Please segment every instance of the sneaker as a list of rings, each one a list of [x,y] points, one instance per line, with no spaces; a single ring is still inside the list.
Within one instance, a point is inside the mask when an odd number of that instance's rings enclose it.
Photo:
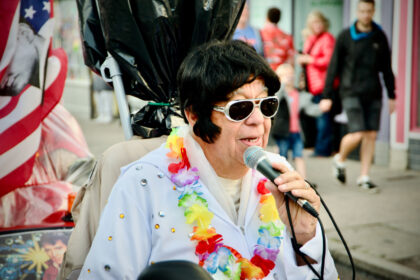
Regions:
[[[340,154],[336,154],[333,159],[333,174],[341,183],[345,184],[346,182],[345,166],[344,163],[339,161]]]
[[[357,184],[361,189],[366,190],[370,193],[378,193],[379,191],[378,186],[371,182],[371,181],[369,177],[367,176],[362,176],[357,180]]]

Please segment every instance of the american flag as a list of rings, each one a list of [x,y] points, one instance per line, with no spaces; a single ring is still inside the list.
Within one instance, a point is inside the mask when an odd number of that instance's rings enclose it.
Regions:
[[[53,8],[52,1],[46,0],[9,0],[0,2],[0,138],[0,197],[15,189],[22,186],[30,177],[41,139],[41,122],[60,100],[64,86],[67,68],[67,58],[63,50],[53,50],[51,46],[53,30]]]

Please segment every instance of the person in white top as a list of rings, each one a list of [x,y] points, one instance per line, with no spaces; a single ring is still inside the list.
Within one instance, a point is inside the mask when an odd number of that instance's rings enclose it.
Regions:
[[[293,248],[286,208],[284,192],[290,191],[295,195],[307,200],[318,211],[320,207],[320,199],[297,172],[293,171],[285,159],[277,155],[267,153],[273,167],[283,174],[275,178],[275,184],[267,180],[257,171],[246,166],[243,160],[244,151],[251,146],[266,147],[272,119],[278,108],[278,98],[272,95],[279,89],[280,83],[276,75],[254,49],[241,41],[209,43],[199,47],[189,54],[181,65],[178,74],[179,100],[187,125],[173,130],[165,145],[123,168],[101,217],[100,224],[91,248],[80,274],[80,279],[136,279],[144,269],[158,262],[173,260],[186,260],[200,265],[215,279],[311,279],[318,278]],[[323,243],[318,221],[291,200],[290,209],[297,243],[301,245],[300,250],[307,258],[315,271],[321,274]],[[323,279],[337,279],[337,272],[332,258],[327,248]]]

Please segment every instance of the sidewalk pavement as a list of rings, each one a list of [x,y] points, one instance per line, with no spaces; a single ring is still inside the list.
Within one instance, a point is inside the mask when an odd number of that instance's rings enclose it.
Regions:
[[[389,169],[389,167],[373,165],[371,172],[371,179],[378,185],[380,190],[379,194],[370,194],[356,186],[356,179],[359,174],[360,162],[347,160],[347,184],[343,185],[332,176],[332,158],[312,158],[306,157],[308,179],[318,185],[318,190],[334,217],[350,249],[358,271],[365,271],[369,274],[375,275],[380,279],[420,279],[420,203],[420,172],[409,170],[402,171]],[[348,258],[339,238],[327,216],[325,211],[321,211],[321,218],[328,234],[329,248],[337,262],[349,264]]]
[[[308,180],[317,184],[319,192],[331,211],[351,251],[356,267],[357,279],[420,279],[420,172],[409,170],[402,171],[376,165],[372,167],[371,178],[380,187],[380,194],[370,194],[358,188],[356,184],[359,168],[359,162],[350,160],[347,163],[347,184],[343,185],[334,179],[332,175],[332,158],[308,158],[310,151],[305,151],[305,158],[307,166]],[[74,113],[81,126],[91,152],[97,157],[107,148],[113,144],[124,140],[124,135],[118,119],[109,124],[98,124],[88,118],[88,114]],[[327,216],[325,211],[321,211],[321,218],[327,233],[330,250],[336,260],[341,279],[351,279],[350,263],[340,240]],[[275,151],[276,147],[272,146],[268,148]]]

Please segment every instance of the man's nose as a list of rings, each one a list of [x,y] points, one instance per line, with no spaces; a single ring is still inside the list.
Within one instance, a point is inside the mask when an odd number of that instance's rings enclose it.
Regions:
[[[254,109],[252,113],[248,119],[246,120],[249,121],[251,123],[260,123],[264,122],[264,116],[261,111],[260,108],[260,104],[257,104]]]

